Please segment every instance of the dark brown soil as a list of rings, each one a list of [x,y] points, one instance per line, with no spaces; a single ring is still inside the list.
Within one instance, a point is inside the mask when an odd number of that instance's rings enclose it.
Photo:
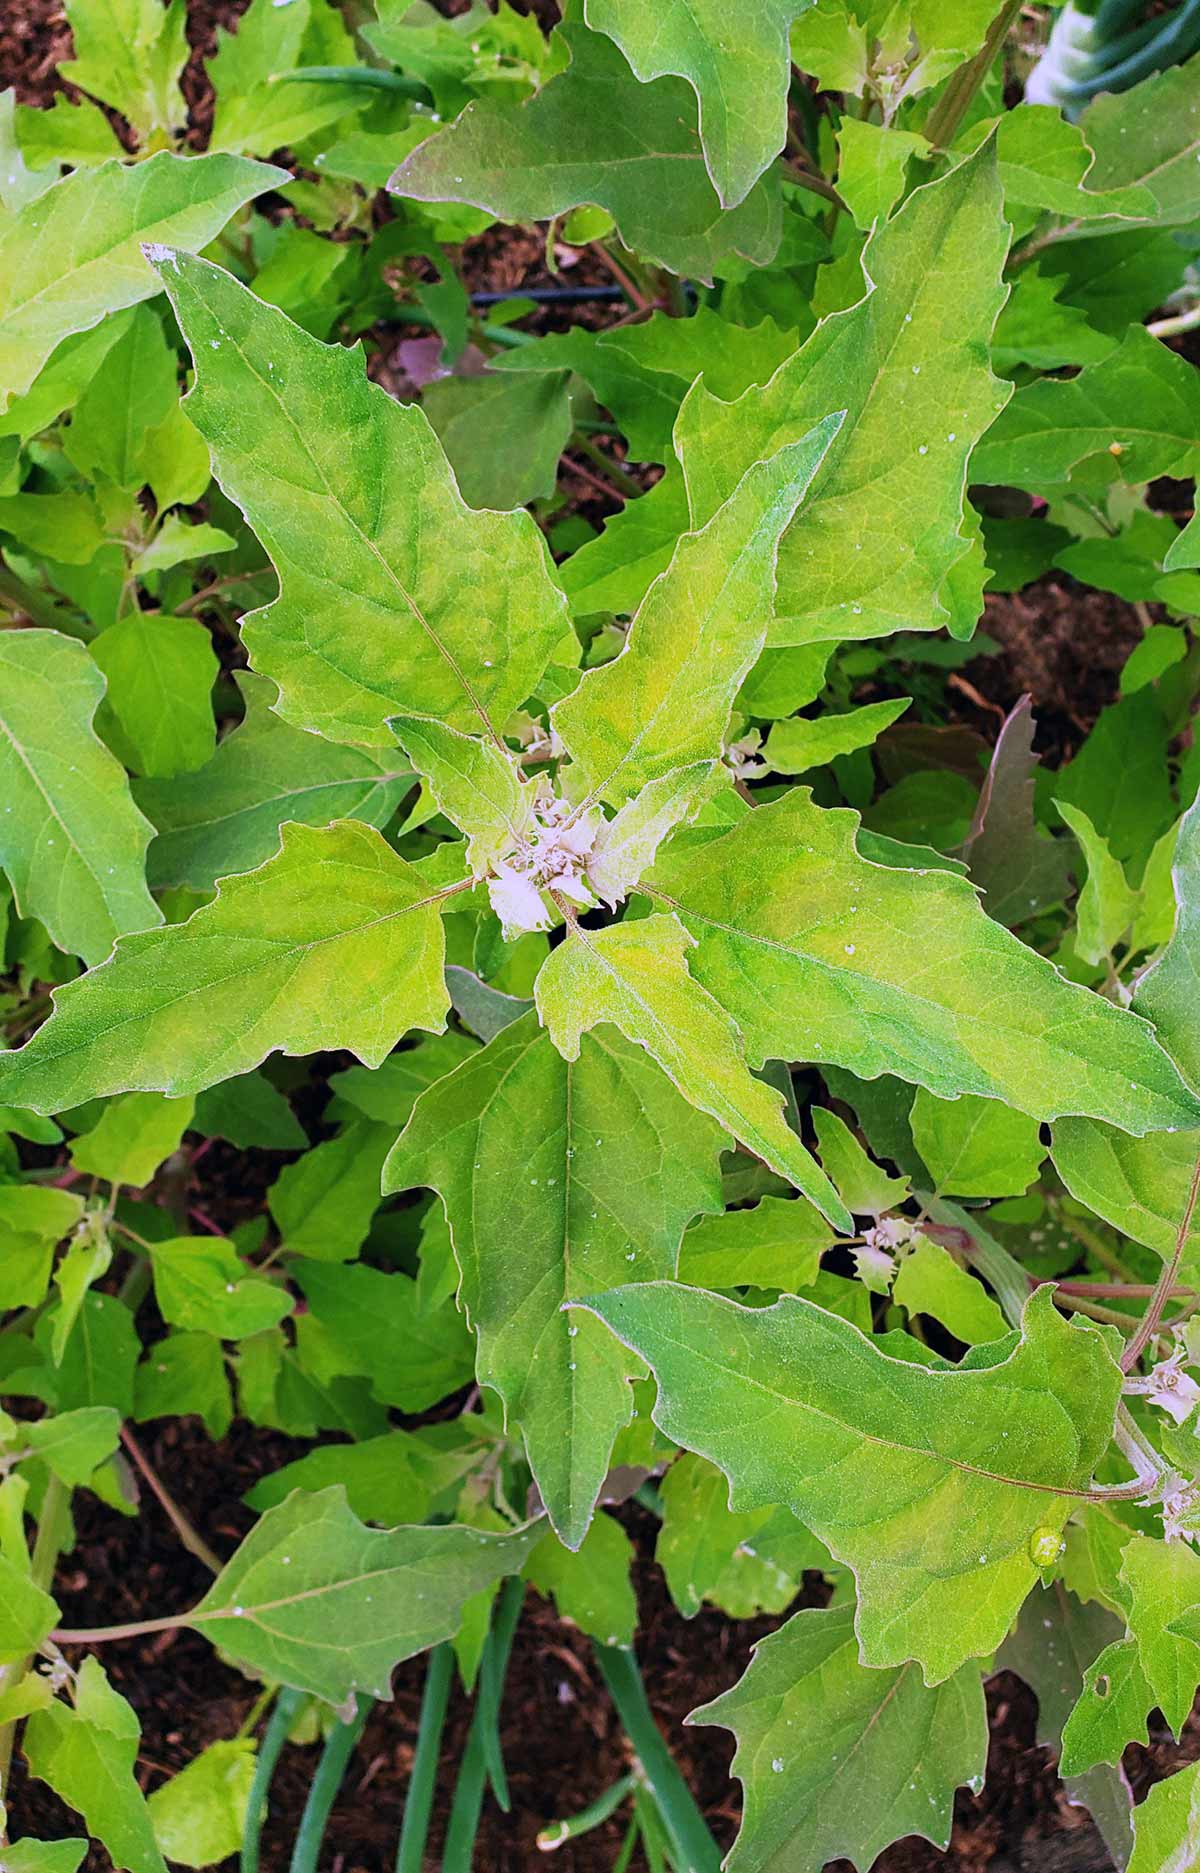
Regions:
[[[1013,595],[988,595],[979,629],[1002,645],[1001,654],[973,660],[961,674],[992,709],[982,708],[951,678],[955,712],[981,729],[994,742],[999,719],[1024,692],[1032,696],[1039,751],[1055,765],[1063,764],[1075,752],[1103,709],[1116,700],[1120,669],[1143,634],[1143,625],[1134,607],[1114,595],[1086,588],[1064,573],[1052,572]]]

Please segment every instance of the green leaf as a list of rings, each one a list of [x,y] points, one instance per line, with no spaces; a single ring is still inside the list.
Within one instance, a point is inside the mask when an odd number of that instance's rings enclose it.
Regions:
[[[377,1065],[411,1026],[441,1030],[448,1003],[442,973],[444,943],[437,891],[387,847],[379,834],[352,821],[319,830],[285,827],[282,851],[257,871],[224,881],[217,897],[187,921],[122,942],[107,964],[56,992],[54,1013],[22,1051],[0,1056],[0,1097],[42,1111],[58,1110],[130,1086],[185,1096],[253,1067],[274,1049],[295,1055],[344,1046]]]
[[[8,1664],[18,1661],[35,1652],[47,1635],[59,1622],[59,1610],[54,1600],[11,1560],[0,1554],[0,1662]]]
[[[852,1233],[852,1220],[825,1176],[787,1125],[781,1113],[781,1096],[750,1075],[744,1064],[741,1037],[726,1012],[689,973],[687,953],[692,941],[676,917],[658,915],[596,931],[577,930],[547,958],[535,985],[536,1006],[556,1048],[570,1061],[578,1057],[582,1034],[602,1022],[612,1021],[631,1042],[648,1050],[689,1103],[709,1115],[805,1195],[839,1229]]]
[[[1115,350],[1071,379],[1045,378],[1021,387],[973,453],[971,479],[1033,489],[1050,488],[1072,481],[1082,468],[1104,480],[1143,483],[1164,474],[1185,475],[1193,471],[1200,456],[1195,438],[1200,431],[1200,389],[1193,366],[1135,324]]]
[[[728,1486],[720,1470],[691,1453],[684,1453],[669,1468],[658,1490],[663,1517],[655,1548],[655,1559],[663,1570],[673,1601],[685,1618],[692,1618],[708,1600],[734,1617],[749,1617],[759,1610],[780,1611],[794,1599],[799,1576],[805,1565],[820,1569],[829,1560],[820,1546],[787,1511],[761,1509],[736,1514],[728,1508]],[[767,1555],[760,1555],[760,1545],[770,1546],[770,1529],[792,1521],[794,1571],[786,1572]]]
[[[853,1610],[845,1606],[803,1611],[755,1646],[749,1667],[736,1686],[689,1716],[688,1724],[721,1725],[738,1739],[732,1772],[744,1783],[744,1814],[737,1842],[724,1865],[733,1873],[776,1873],[846,1857],[864,1873],[892,1841],[913,1833],[944,1849],[949,1843],[956,1787],[982,1788],[987,1749],[987,1720],[978,1668],[968,1665],[931,1690],[911,1662],[886,1672],[865,1669],[858,1659]]]
[[[117,1447],[121,1422],[115,1410],[105,1407],[91,1407],[59,1413],[25,1427],[24,1435],[29,1444],[56,1477],[71,1488],[86,1484],[99,1467]]]
[[[709,390],[726,399],[740,395],[750,384],[763,384],[795,349],[796,335],[767,318],[751,328],[732,323],[703,303],[687,318],[656,312],[643,322],[594,332],[575,325],[565,333],[554,333],[490,360],[489,369],[506,373],[572,370],[592,388],[597,401],[614,415],[627,439],[632,460],[671,462],[671,432],[681,401],[697,376],[703,374]],[[629,516],[641,506],[640,501],[623,510]],[[676,532],[687,526],[684,512]]]
[[[735,208],[783,148],[787,126],[787,96],[790,73],[789,28],[812,0],[770,0],[745,18],[736,34],[721,0],[665,0],[649,14],[634,0],[585,0],[588,26],[613,38],[642,83],[674,75],[688,81],[699,103],[699,129],[708,171],[723,207]]]
[[[690,526],[684,481],[674,457],[670,458],[666,473],[648,493],[628,503],[606,523],[600,538],[589,541],[565,562],[560,572],[563,588],[576,615],[610,612],[635,613],[652,583],[668,566],[680,534]]]
[[[133,1407],[133,1378],[140,1347],[129,1308],[117,1298],[92,1291],[86,1294],[55,1367],[54,1386],[58,1408],[63,1412],[91,1406],[108,1406],[127,1418]],[[45,1355],[53,1357],[53,1338],[58,1324],[53,1314],[39,1320],[35,1333],[35,1343]]]
[[[115,161],[94,169],[77,169],[10,219],[0,233],[0,410],[7,408],[9,396],[25,393],[58,344],[70,334],[87,330],[107,313],[154,296],[160,285],[141,253],[141,243],[167,242],[187,249],[207,245],[239,207],[280,180],[284,173],[273,167],[225,155],[179,156],[164,151],[132,167]]]
[[[206,560],[233,549],[237,543],[230,534],[207,523],[190,524],[175,514],[168,514],[152,540],[134,559],[132,569],[138,576],[168,571],[178,565],[197,560]]]
[[[383,1173],[386,1191],[425,1183],[442,1195],[462,1280],[462,1303],[480,1341],[476,1369],[480,1383],[493,1387],[522,1431],[532,1473],[560,1538],[578,1548],[609,1465],[615,1434],[631,1418],[633,1402],[627,1379],[641,1371],[608,1332],[590,1319],[568,1319],[563,1304],[625,1281],[673,1274],[682,1230],[693,1215],[720,1205],[717,1129],[685,1104],[651,1060],[607,1026],[585,1038],[574,1061],[563,1060],[531,1012],[513,1023],[420,1097]]]
[[[159,316],[147,305],[138,306],[106,353],[104,366],[83,389],[63,443],[71,460],[90,480],[105,479],[122,490],[137,491],[147,479],[146,449],[149,434],[167,420],[177,401],[177,364],[174,350],[168,345]]]
[[[858,303],[825,319],[765,389],[723,405],[699,385],[685,400],[675,435],[684,466],[693,526],[707,519],[751,464],[835,410],[846,409],[845,422],[779,552],[777,614],[768,640],[774,645],[877,636],[903,629],[927,631],[948,623],[958,635],[969,635],[981,606],[982,562],[962,506],[966,463],[972,447],[1007,398],[987,365],[987,346],[1005,293],[999,274],[1008,247],[993,153],[987,149],[940,180],[917,189],[863,249],[868,288]]]
[[[86,1657],[76,1680],[74,1708],[57,1699],[45,1710],[33,1713],[25,1727],[23,1747],[32,1775],[48,1783],[65,1802],[84,1816],[89,1834],[104,1844],[115,1866],[131,1873],[166,1873],[165,1864],[156,1846],[147,1807],[133,1773],[141,1734],[135,1710],[111,1686],[96,1657]]]
[[[450,1029],[444,1034],[421,1038],[415,1046],[407,1046],[392,1054],[375,1070],[357,1066],[330,1076],[330,1091],[347,1106],[372,1121],[400,1130],[407,1122],[421,1093],[451,1072],[462,1062],[478,1055],[477,1043],[462,1034]],[[531,1004],[525,1003],[516,1010],[518,1014]],[[452,982],[452,970],[447,970],[447,982]]]
[[[1070,1192],[1111,1225],[1169,1261],[1188,1205],[1200,1138],[1195,1131],[1171,1125],[1144,1138],[1127,1138],[1107,1126],[1078,1119],[1061,1119],[1053,1128],[1052,1153],[1054,1164]],[[1195,1009],[1200,965],[1200,918],[1197,913],[1200,872],[1200,803],[1194,803],[1179,823],[1173,870],[1176,907],[1175,930],[1160,959],[1139,981],[1134,1004],[1138,1013],[1149,1018],[1192,1084],[1200,1085],[1200,1047],[1196,1039]],[[1200,1216],[1194,1216],[1185,1245],[1182,1278],[1187,1281],[1200,1280]]]
[[[106,677],[106,696],[101,722],[108,725],[108,738],[127,765],[142,775],[163,778],[201,768],[213,757],[216,739],[211,693],[219,667],[208,632],[196,621],[135,611],[102,632],[92,645],[92,657]]]
[[[388,745],[386,719],[399,711],[428,714],[466,731],[504,720],[533,691],[566,627],[565,605],[551,578],[546,548],[529,514],[478,514],[463,503],[436,437],[418,406],[399,404],[366,378],[361,356],[338,345],[324,346],[209,263],[177,253],[162,260],[163,279],[196,363],[196,384],[187,412],[212,449],[215,475],[263,543],[280,577],[280,599],[243,620],[242,633],[255,668],[279,683],[278,712],[295,724],[338,740]]]
[[[1147,1717],[1155,1698],[1143,1674],[1135,1641],[1126,1637],[1107,1646],[1085,1671],[1082,1691],[1063,1728],[1060,1772],[1067,1777],[1081,1774],[1101,1763],[1117,1766],[1128,1743],[1147,1741]]]
[[[523,1570],[525,1578],[542,1594],[553,1598],[559,1615],[605,1645],[632,1646],[637,1622],[637,1604],[630,1575],[634,1549],[626,1532],[614,1518],[601,1512],[594,1517],[577,1551],[565,1546],[555,1533],[549,1530],[531,1552]]]
[[[272,79],[306,62],[303,51],[310,34],[310,20],[316,12],[326,33],[329,29],[323,0],[292,0],[283,8],[269,0],[255,0],[229,30],[217,27],[218,49],[206,68],[216,94],[210,148],[267,155],[286,146],[295,146],[363,102],[364,94],[347,85],[334,83],[272,83]],[[335,41],[329,48],[331,64],[337,62],[340,47],[349,57],[351,42],[335,15]]]
[[[187,1622],[247,1667],[343,1707],[358,1691],[387,1700],[395,1664],[453,1635],[465,1600],[493,1582],[519,1571],[542,1530],[538,1524],[501,1536],[458,1525],[369,1530],[350,1511],[342,1488],[333,1487],[315,1494],[299,1492],[266,1513],[233,1556]]]
[[[843,756],[873,745],[881,733],[900,717],[910,705],[910,697],[871,704],[839,714],[825,713],[812,719],[799,717],[776,722],[770,730],[763,756],[774,773],[801,775]]]
[[[70,490],[59,494],[19,493],[0,500],[0,530],[11,535],[27,551],[38,556],[55,556],[62,565],[86,566],[103,546],[104,538],[99,510],[89,494]]]
[[[1082,847],[1087,866],[1087,874],[1076,908],[1077,925],[1074,940],[1075,950],[1084,962],[1099,965],[1110,961],[1114,950],[1128,935],[1137,909],[1138,895],[1129,885],[1122,867],[1083,810],[1061,800],[1058,811]]]
[[[675,911],[698,938],[690,970],[739,1023],[752,1065],[766,1058],[833,1062],[868,1080],[886,1071],[917,1083],[946,1099],[968,1092],[1003,1101],[1040,1119],[1082,1110],[1131,1131],[1198,1123],[1200,1109],[1145,1023],[1062,978],[1051,965],[987,917],[967,881],[944,871],[896,871],[864,861],[854,847],[854,814],[816,808],[805,789],[793,788],[785,798],[752,811],[724,835],[678,835],[645,887]]]
[[[716,1462],[731,1480],[731,1507],[738,1510],[783,1502],[856,1574],[860,1601],[856,1625],[864,1664],[880,1668],[916,1659],[934,1685],[999,1644],[1038,1572],[1029,1548],[1040,1532],[1057,1533],[1109,1443],[1120,1385],[1120,1373],[1099,1330],[1062,1320],[1047,1289],[1037,1289],[1026,1307],[1022,1334],[999,1361],[982,1369],[931,1370],[887,1357],[855,1328],[802,1298],[787,1297],[762,1310],[666,1283],[616,1290],[588,1304],[653,1369],[660,1389],[654,1419],[670,1438]]]
[[[189,55],[186,33],[186,6],[177,0],[165,9],[161,0],[66,0],[65,9],[72,28],[76,55],[59,66],[62,77],[117,110],[144,139],[151,131],[173,132],[185,124],[188,111],[176,80]]]
[[[395,752],[339,745],[297,729],[274,712],[275,684],[248,671],[236,673],[247,705],[243,725],[224,737],[202,769],[170,779],[134,782],[134,798],[158,831],[146,860],[152,888],[182,884],[201,890],[210,888],[218,877],[255,868],[278,850],[280,828],[288,821],[324,826],[332,818],[354,819],[382,829],[413,779]]]
[[[1177,909],[1174,931],[1162,957],[1139,981],[1135,999],[1139,1012],[1153,1022],[1174,1059],[1178,1061],[1189,1082],[1200,1086],[1200,1039],[1195,1020],[1196,998],[1200,982],[1200,801],[1196,801],[1180,819],[1172,871]]]
[[[1090,118],[1087,127],[1069,121],[1056,106],[1026,103],[1000,117],[995,126],[997,152],[1006,205],[1042,210],[1074,220],[1085,221],[1112,216],[1139,218],[1154,214],[1154,196],[1150,189],[1135,182],[1097,185],[1097,162],[1089,143]],[[986,131],[982,125],[971,132],[968,141],[978,141]]]
[[[416,1282],[404,1273],[387,1273],[362,1264],[338,1266],[310,1261],[293,1264],[292,1272],[301,1287],[321,1337],[315,1350],[306,1339],[301,1347],[315,1377],[324,1383],[347,1375],[368,1378],[374,1398],[407,1412],[421,1412],[472,1379],[474,1372],[474,1340],[451,1299],[431,1309],[424,1306]]]
[[[52,1842],[40,1842],[27,1838],[11,1843],[6,1849],[7,1873],[77,1873],[88,1848],[86,1840],[70,1838]]]
[[[877,220],[885,221],[903,191],[910,158],[929,154],[928,141],[914,133],[846,116],[837,130],[838,159],[837,188],[859,227],[867,232]]]
[[[681,537],[666,571],[652,585],[633,622],[626,648],[612,661],[586,673],[576,691],[552,709],[551,720],[573,760],[572,785],[576,795],[621,802],[678,767],[719,757],[734,698],[763,646],[771,614],[779,539],[834,443],[842,422],[835,414],[766,461],[753,464],[727,500],[700,531]]]
[[[193,1868],[209,1868],[237,1851],[241,1847],[255,1770],[255,1743],[252,1736],[214,1742],[150,1795],[147,1805],[158,1849],[174,1863]]]
[[[283,1094],[260,1072],[253,1070],[206,1090],[197,1098],[193,1129],[206,1137],[221,1137],[240,1149],[304,1150],[308,1142],[307,1136]]]
[[[661,843],[677,825],[693,820],[720,781],[722,771],[713,760],[672,769],[655,780],[649,781],[608,820],[598,827],[587,863],[587,878],[602,901],[613,907],[622,902],[648,869]]]
[[[1138,1534],[1124,1547],[1120,1578],[1129,1591],[1128,1622],[1131,1635],[1136,1640],[1140,1665],[1156,1704],[1177,1736],[1189,1715],[1200,1678],[1200,1559],[1186,1541],[1166,1542]]]
[[[336,1262],[353,1258],[368,1235],[373,1216],[381,1201],[381,1172],[395,1136],[392,1127],[359,1122],[346,1127],[335,1137],[322,1142],[280,1172],[268,1195],[268,1205],[288,1251],[316,1260]]]
[[[445,452],[464,500],[474,509],[511,509],[554,495],[560,459],[572,433],[572,401],[566,374],[517,378],[488,371],[477,377],[444,377],[430,384],[421,405]]]
[[[213,1334],[172,1332],[149,1349],[136,1374],[134,1415],[139,1422],[195,1414],[202,1418],[209,1436],[217,1443],[226,1435],[233,1417],[230,1385],[220,1340]]]
[[[96,736],[92,723],[104,691],[104,682],[83,645],[50,630],[6,631],[0,641],[0,787],[6,802],[0,817],[0,858],[22,915],[41,918],[57,947],[96,963],[107,955],[117,934],[146,929],[162,920],[144,880],[144,854],[153,830],[132,803],[125,773]]]
[[[770,264],[780,243],[778,187],[759,180],[735,209],[725,212],[709,177],[696,127],[696,98],[684,80],[669,76],[641,85],[616,47],[603,34],[586,31],[575,8],[557,32],[571,55],[568,70],[548,79],[527,102],[516,104],[490,98],[471,103],[456,123],[420,144],[400,165],[387,186],[398,195],[425,202],[466,201],[507,221],[546,220],[583,203],[596,204],[611,213],[625,245],[672,270],[711,285],[714,268],[738,256],[756,265]]]
[[[1196,57],[1154,75],[1127,91],[1099,96],[1086,111],[1081,129],[1096,158],[1087,180],[1092,189],[1144,186],[1155,202],[1154,219],[1160,226],[1189,222],[1194,216],[1196,160],[1200,150],[1200,92],[1197,88],[1200,60]]]
[[[291,1299],[278,1284],[252,1276],[246,1269],[232,1243],[221,1237],[180,1237],[151,1245],[151,1258],[156,1302],[165,1321],[188,1331],[199,1331],[230,1340],[248,1338],[274,1325],[293,1310]]]
[[[765,1196],[752,1208],[730,1210],[700,1219],[686,1231],[679,1251],[679,1281],[696,1287],[723,1290],[744,1286],[792,1291],[810,1286],[816,1280],[822,1254],[836,1240],[820,1213],[804,1200]]]
[[[1176,817],[1167,754],[1169,734],[1162,708],[1153,690],[1144,689],[1123,697],[1103,711],[1073,761],[1060,771],[1052,790],[1056,805],[1069,804],[1082,809],[1119,861],[1128,865],[1132,876],[1140,876],[1154,847]]]
[[[1047,1149],[1041,1144],[1037,1120],[998,1101],[968,1095],[946,1102],[919,1086],[910,1113],[912,1136],[923,1161],[933,1174],[937,1193],[962,1197],[1004,1197],[1022,1194],[1036,1178]]]
[[[877,1216],[903,1203],[910,1194],[908,1178],[892,1177],[871,1159],[849,1126],[831,1109],[815,1107],[812,1116],[822,1162],[848,1208],[855,1214]]]
[[[190,1098],[168,1099],[155,1092],[127,1094],[106,1106],[95,1126],[74,1141],[69,1152],[75,1169],[109,1182],[139,1188],[147,1185],[160,1165],[178,1146],[193,1117],[194,1101]]]
[[[82,1199],[68,1191],[13,1183],[0,1183],[0,1309],[38,1305],[46,1292],[54,1246],[75,1227],[84,1212]]]
[[[1134,1814],[1135,1845],[1127,1873],[1168,1873],[1194,1865],[1200,1857],[1200,1764],[1194,1763],[1154,1784]]]
[[[403,1430],[392,1430],[381,1436],[350,1445],[341,1444],[321,1446],[258,1481],[244,1498],[250,1507],[261,1512],[286,1500],[294,1490],[318,1491],[338,1482],[344,1487],[350,1508],[363,1519],[388,1527],[403,1523],[420,1523],[427,1519],[433,1496],[424,1449],[418,1438]]]
[[[922,1236],[904,1257],[892,1288],[892,1298],[911,1314],[924,1314],[938,1321],[966,1345],[986,1344],[1002,1338],[1008,1329],[1003,1313],[981,1284],[956,1263],[944,1247]]]
[[[401,715],[390,718],[389,724],[410,762],[429,787],[439,808],[468,837],[467,859],[473,873],[479,877],[516,844],[529,819],[528,793],[515,758],[507,749],[464,734],[430,718]]]

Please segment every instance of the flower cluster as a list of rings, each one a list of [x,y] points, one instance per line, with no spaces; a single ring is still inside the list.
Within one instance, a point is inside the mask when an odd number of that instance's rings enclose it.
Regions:
[[[581,812],[557,795],[548,777],[542,775],[532,789],[527,818],[511,851],[495,863],[487,884],[491,906],[500,919],[506,939],[526,931],[542,931],[551,928],[552,916],[544,895],[549,890],[585,908],[593,908],[598,901],[586,877],[586,867],[604,816],[599,806]]]

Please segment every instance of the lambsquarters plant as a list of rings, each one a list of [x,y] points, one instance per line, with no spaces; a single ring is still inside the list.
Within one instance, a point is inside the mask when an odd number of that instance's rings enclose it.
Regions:
[[[1195,468],[1195,372],[1131,318],[1121,337],[1089,324],[1088,260],[1064,284],[1029,267],[1093,216],[1136,269],[1177,266],[1179,135],[1151,158],[1102,111],[1101,157],[1052,111],[985,120],[978,97],[1014,8],[951,24],[829,0],[767,9],[753,66],[699,56],[692,10],[665,6],[665,40],[618,0],[573,7],[547,53],[501,14],[473,27],[528,51],[528,103],[490,94],[473,49],[385,18],[371,48],[426,75],[365,118],[346,35],[316,8],[289,24],[255,4],[223,58],[257,102],[205,157],[176,155],[171,85],[117,100],[148,144],[144,163],[27,172],[0,237],[34,269],[9,288],[0,518],[14,628],[0,638],[0,855],[14,898],[12,1049],[0,1055],[3,1382],[18,1410],[0,1418],[0,1765],[14,1748],[133,1873],[217,1862],[256,1826],[262,1791],[248,1734],[214,1745],[145,1803],[134,1778],[138,1721],[101,1666],[104,1645],[191,1626],[276,1699],[263,1773],[307,1697],[339,1715],[342,1759],[398,1662],[428,1649],[443,1702],[448,1654],[493,1702],[523,1579],[594,1635],[614,1688],[636,1624],[613,1478],[657,1478],[658,1556],[679,1609],[785,1610],[808,1569],[834,1588],[760,1644],[743,1679],[692,1719],[733,1730],[746,1807],[730,1868],[805,1871],[844,1854],[862,1868],[905,1833],[946,1844],[956,1786],[981,1786],[987,1737],[982,1682],[998,1658],[1038,1682],[1047,1621],[1084,1665],[1060,1741],[1062,1775],[1103,1814],[1121,1754],[1156,1705],[1178,1732],[1200,1681],[1200,1230],[1200,820],[1194,763],[1167,764],[1200,682],[1184,627],[1151,622],[1119,704],[1049,794],[1036,793],[1028,702],[1010,712],[979,790],[944,768],[905,767],[880,814],[869,754],[905,701],[801,712],[887,665],[872,641],[971,638],[989,571],[1056,552],[1082,579],[1192,615],[1195,541],[1133,492]],[[441,216],[561,217],[595,202],[642,264],[721,282],[720,311],[509,347],[485,394],[567,400],[576,370],[667,473],[558,572],[531,513],[465,501],[430,417],[369,381],[359,352],[320,339],[346,301],[301,292],[275,232],[199,254],[250,197],[284,178],[246,157],[329,128],[336,175],[387,171],[416,254]],[[129,1625],[67,1626],[53,1595],[77,1488],[130,1509],[119,1451],[151,1483],[212,1585]],[[129,1422],[188,1412],[228,1429],[233,1371],[242,1415],[322,1442],[251,1492],[258,1523],[224,1560],[154,1478]],[[289,1059],[342,1051],[321,1142],[279,1173],[263,1218],[224,1237],[171,1181],[185,1132],[268,1150],[308,1145],[285,1096]],[[780,176],[790,25],[796,63],[842,97],[836,186],[806,159],[782,261]],[[191,613],[226,590],[244,596],[244,722],[214,746],[211,644]],[[1200,1803],[1189,1769],[1138,1810],[1138,1872],[1182,1861]],[[637,1785],[634,1823],[680,1873],[716,1851]],[[1032,489],[1052,519],[980,517],[967,487]],[[3,1853],[16,1873],[77,1864],[85,1845],[20,1839]],[[161,285],[188,351],[194,387],[179,405],[173,330],[150,305]],[[451,1423],[395,1427],[473,1381],[481,1390]],[[664,207],[623,180],[632,151],[672,180]],[[408,119],[425,83],[450,85],[458,120]],[[141,1352],[131,1320],[151,1287],[163,1331]],[[1053,1284],[1082,1252],[1114,1279]],[[587,145],[573,181],[555,152],[577,124]],[[233,568],[194,593],[191,571],[217,553]],[[791,333],[755,316],[754,274]],[[70,1169],[32,1161],[70,1132]],[[1003,326],[1009,266],[1025,321]]]

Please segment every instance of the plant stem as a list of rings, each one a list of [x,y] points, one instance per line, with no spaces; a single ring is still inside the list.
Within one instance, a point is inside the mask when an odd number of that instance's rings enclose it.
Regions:
[[[1022,0],[1005,0],[989,28],[980,50],[951,76],[941,97],[931,111],[924,128],[924,135],[936,148],[944,150],[951,144],[966,112],[1004,42],[1010,28],[1021,12]]]
[[[57,1562],[68,1534],[70,1490],[57,1476],[50,1474],[43,1497],[31,1563],[31,1578],[36,1585],[48,1593],[52,1585]],[[15,1721],[0,1726],[0,1846],[7,1838],[3,1809],[17,1726]],[[0,1672],[0,1688],[18,1684],[30,1668],[33,1659],[31,1655],[16,1661]]]
[[[189,1614],[177,1614],[95,1628],[71,1629],[55,1629],[49,1636],[57,1645],[96,1645],[166,1631],[175,1630],[189,1623]]]
[[[260,1840],[270,1786],[278,1759],[306,1694],[291,1688],[285,1688],[280,1694],[259,1750],[246,1812],[239,1864],[240,1873],[258,1873]]]
[[[357,1698],[355,1715],[348,1721],[338,1723],[328,1736],[306,1801],[290,1864],[290,1873],[315,1873],[330,1811],[340,1789],[348,1764],[375,1702],[368,1695]]]
[[[787,163],[788,178],[795,184],[819,196],[830,203],[836,211],[850,213],[847,204],[835,186],[824,177],[797,160]]]
[[[454,1656],[449,1642],[436,1646],[430,1654],[422,1700],[417,1741],[404,1809],[394,1873],[422,1873],[443,1729],[452,1679]]]
[[[1148,323],[1145,328],[1150,335],[1160,339],[1181,335],[1200,327],[1200,303],[1185,312]]]
[[[1121,1358],[1120,1364],[1124,1372],[1131,1371],[1157,1329],[1181,1263],[1200,1191],[1200,1157],[1197,1157],[1183,1214],[1177,1232],[1172,1256],[1163,1269],[1142,1319]]]
[[[634,1652],[593,1642],[596,1659],[671,1840],[673,1855],[689,1873],[719,1873],[721,1854],[689,1790],[668,1749],[650,1711]]]
[[[634,308],[641,311],[649,310],[653,302],[635,283],[631,276],[600,241],[589,242],[589,250],[612,275]]]
[[[643,491],[635,479],[601,450],[594,441],[576,428],[572,433],[567,447],[584,455],[599,468],[606,477],[628,498],[638,498]]]
[[[128,1426],[122,1425],[120,1433],[121,1442],[175,1529],[183,1545],[215,1575],[220,1573],[223,1564],[219,1557],[198,1532],[157,1475]]]
[[[1121,1282],[1133,1285],[1131,1276],[1115,1253],[1104,1243],[1098,1232],[1083,1221],[1068,1214],[1060,1207],[1055,1207],[1055,1215],[1059,1225],[1071,1235]]]

